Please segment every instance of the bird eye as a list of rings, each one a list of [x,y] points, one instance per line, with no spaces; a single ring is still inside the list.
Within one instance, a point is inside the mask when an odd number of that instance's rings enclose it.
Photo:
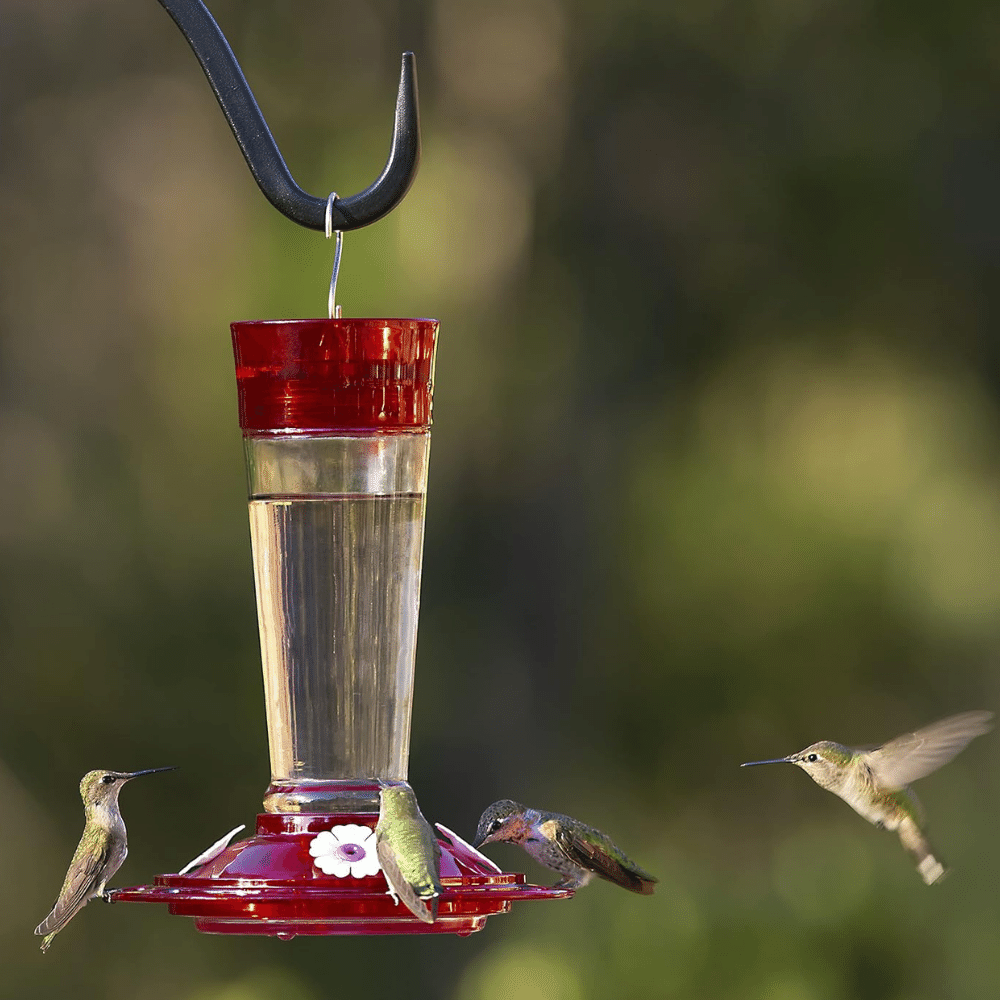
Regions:
[[[807,760],[810,762],[815,762],[818,760],[818,756],[815,752],[808,755]]]
[[[115,777],[109,774],[102,777],[102,783],[106,784],[110,784],[115,781]]]

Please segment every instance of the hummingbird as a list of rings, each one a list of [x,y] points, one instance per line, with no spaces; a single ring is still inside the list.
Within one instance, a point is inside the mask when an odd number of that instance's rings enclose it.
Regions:
[[[658,879],[642,869],[627,857],[607,835],[571,817],[529,808],[510,800],[500,800],[487,807],[479,821],[473,846],[477,849],[490,842],[507,842],[519,845],[540,864],[557,872],[562,876],[554,887],[576,889],[588,884],[595,875],[636,893],[650,895]]]
[[[421,813],[412,788],[407,784],[382,784],[380,792],[380,814],[375,830],[377,855],[392,896],[397,905],[400,899],[415,917],[426,923],[433,923],[437,916],[438,900],[442,890],[440,879],[440,846],[432,829]]]
[[[46,953],[55,935],[94,897],[107,898],[104,887],[121,866],[127,855],[127,832],[119,809],[118,796],[125,783],[138,776],[176,769],[170,766],[133,772],[95,770],[88,772],[80,782],[80,792],[85,808],[86,819],[84,832],[73,856],[60,893],[51,911],[35,930],[35,935],[45,935],[40,949]]]
[[[909,784],[939,768],[954,758],[972,739],[992,729],[993,712],[975,711],[951,716],[873,748],[850,748],[831,741],[816,742],[798,753],[779,759],[748,762],[740,766],[788,762],[801,767],[817,784],[842,798],[858,813],[878,828],[897,831],[902,845],[914,859],[919,873],[929,886],[943,878],[947,870],[937,858],[922,830],[923,811]]]

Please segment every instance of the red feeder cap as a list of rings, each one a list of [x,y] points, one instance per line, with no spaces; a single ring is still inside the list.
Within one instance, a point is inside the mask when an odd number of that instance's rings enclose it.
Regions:
[[[231,325],[236,365],[240,423],[245,436],[367,430],[386,432],[426,429],[431,423],[434,353],[439,322],[428,319],[351,319],[270,320],[237,322]]]

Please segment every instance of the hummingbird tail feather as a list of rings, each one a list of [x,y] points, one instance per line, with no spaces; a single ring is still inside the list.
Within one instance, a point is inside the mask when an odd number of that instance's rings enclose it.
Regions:
[[[52,941],[56,935],[54,932],[45,936],[41,945],[40,944],[40,949],[44,954],[48,950],[50,946]]]
[[[931,885],[943,878],[947,871],[946,867],[937,859],[929,842],[917,825],[910,817],[906,817],[900,824],[898,828],[899,837],[904,848],[909,852],[916,862],[918,871],[926,884]]]
[[[655,885],[658,880],[654,878],[646,878],[640,877],[639,882],[639,888],[632,890],[644,895],[653,895]]]
[[[947,874],[947,869],[932,855],[927,855],[919,865],[918,870],[927,885],[931,885],[940,880]]]
[[[407,886],[408,891],[401,891],[397,890],[400,898],[408,910],[416,917],[424,923],[434,923],[437,917],[438,905],[438,900],[436,896],[432,898],[423,898]]]

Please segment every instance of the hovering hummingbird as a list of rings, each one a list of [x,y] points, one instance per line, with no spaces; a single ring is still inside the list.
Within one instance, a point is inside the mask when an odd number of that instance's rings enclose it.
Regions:
[[[138,776],[176,769],[170,766],[128,773],[104,770],[89,771],[81,780],[80,791],[86,814],[85,829],[72,859],[59,895],[51,911],[35,930],[35,935],[45,935],[40,950],[46,952],[56,934],[94,897],[105,897],[105,886],[118,870],[127,856],[127,834],[118,803],[119,792],[126,782]]]
[[[510,800],[500,800],[488,806],[480,818],[473,846],[477,849],[490,842],[507,842],[520,845],[539,863],[557,872],[562,876],[554,887],[576,889],[589,883],[595,874],[630,891],[646,895],[652,894],[654,885],[658,880],[630,860],[607,835],[569,816],[531,809]]]
[[[773,760],[747,762],[741,766],[786,762],[798,765],[819,785],[842,798],[857,812],[879,828],[897,831],[902,845],[915,859],[919,873],[928,886],[946,875],[946,868],[935,856],[921,829],[923,814],[919,801],[908,785],[948,763],[974,738],[991,730],[992,712],[976,711],[948,717],[912,733],[905,734],[875,748],[851,748],[829,741],[818,742],[793,755]]]
[[[412,789],[407,783],[382,785],[380,793],[380,814],[376,829],[376,852],[392,896],[397,905],[400,899],[417,918],[426,923],[433,923],[437,916],[438,900],[442,890],[440,879],[440,847],[432,829],[421,813]]]

